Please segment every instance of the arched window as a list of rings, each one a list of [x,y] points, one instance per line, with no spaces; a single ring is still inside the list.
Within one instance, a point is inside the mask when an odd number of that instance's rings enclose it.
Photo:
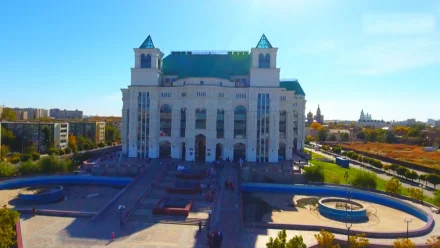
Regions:
[[[181,113],[180,128],[180,137],[185,137],[186,123],[186,111],[185,109],[181,109]]]
[[[167,105],[163,105],[160,109],[160,136],[171,136],[171,132],[172,114],[172,110],[171,106],[166,104]]]
[[[216,124],[217,138],[224,138],[224,110],[217,110],[217,119]]]
[[[195,128],[198,129],[206,129],[206,110],[204,109],[196,109],[196,119]]]
[[[142,54],[141,57],[141,68],[151,68],[151,56],[150,54],[144,55],[146,54]]]
[[[246,118],[247,120],[246,113],[246,108],[243,106],[237,106],[234,111],[234,138],[243,139],[241,138],[246,138]]]
[[[265,55],[264,56],[261,52],[259,55],[259,68],[270,68],[270,55],[268,53]]]

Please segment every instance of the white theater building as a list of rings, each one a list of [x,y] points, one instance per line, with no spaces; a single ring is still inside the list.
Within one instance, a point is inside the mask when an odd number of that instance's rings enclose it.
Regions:
[[[276,162],[282,159],[291,159],[294,151],[304,149],[305,111],[305,94],[297,80],[280,80],[280,68],[277,68],[277,51],[263,35],[255,48],[249,51],[207,51],[203,52],[187,51],[179,51],[173,52],[165,57],[161,50],[155,47],[150,35],[139,48],[135,48],[135,66],[131,70],[131,83],[126,89],[122,89],[123,100],[122,121],[122,152],[129,157],[148,158],[176,158],[191,161],[195,160],[212,161],[220,157],[237,160],[242,157],[245,161],[268,162]]]

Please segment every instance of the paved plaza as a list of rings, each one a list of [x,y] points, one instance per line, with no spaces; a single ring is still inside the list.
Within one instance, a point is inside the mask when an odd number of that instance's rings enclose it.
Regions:
[[[239,190],[240,176],[237,163],[225,163],[224,169],[217,169],[216,177],[212,181],[212,186],[218,189],[217,182],[221,185],[221,190],[217,190],[210,222],[207,213],[211,206],[207,199],[199,195],[175,195],[175,197],[186,198],[195,201],[194,209],[187,218],[163,216],[152,216],[151,209],[162,196],[174,197],[174,194],[169,194],[164,190],[178,181],[174,167],[168,167],[160,181],[140,203],[136,205],[137,201],[148,188],[152,187],[152,183],[173,160],[152,160],[149,169],[141,175],[138,181],[131,187],[98,219],[57,217],[47,216],[34,216],[22,215],[21,219],[24,247],[40,247],[44,248],[59,247],[67,248],[72,247],[145,247],[149,248],[164,247],[206,247],[206,234],[209,226],[210,230],[218,230],[224,233],[223,247],[239,248],[252,247],[264,247],[270,237],[275,237],[279,230],[274,229],[254,228],[241,224],[241,194]],[[273,221],[278,222],[293,220],[310,222],[323,220],[311,215],[311,211],[307,216],[306,212],[288,213],[273,213],[264,217]],[[295,235],[302,235],[307,246],[316,245],[314,236],[318,231],[303,231],[287,230],[288,237]],[[398,218],[391,228],[400,230],[404,225],[402,217],[397,213],[390,214],[380,213],[385,216],[381,221],[387,222],[394,218]],[[123,204],[129,209],[133,209],[133,213],[124,225],[120,226],[120,213],[116,207]],[[236,186],[235,191],[225,189],[223,184],[226,179],[233,181]],[[204,163],[189,163],[185,165],[195,169],[210,167]],[[424,243],[429,235],[411,239],[419,244]],[[392,244],[393,240],[370,239],[371,242]],[[419,226],[418,220],[413,220],[410,230]],[[204,225],[200,233],[197,223],[201,219]],[[336,234],[337,239],[345,240],[347,236]],[[440,233],[440,227],[435,226],[432,233]],[[440,223],[440,215],[434,215],[436,223]],[[110,243],[110,234],[115,233],[115,240]],[[250,165],[256,168],[264,168],[266,165]],[[206,185],[208,179],[203,179],[201,183]],[[388,210],[379,207],[378,212]],[[273,203],[277,202],[275,198],[270,200]],[[285,198],[277,201],[285,202]],[[143,161],[134,161],[138,163]]]

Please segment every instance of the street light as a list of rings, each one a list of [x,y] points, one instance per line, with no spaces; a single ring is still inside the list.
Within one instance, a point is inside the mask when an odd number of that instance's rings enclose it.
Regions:
[[[125,207],[124,205],[120,205],[119,204],[118,209],[120,213],[120,224],[122,227],[123,221],[123,214]]]
[[[412,218],[407,218],[409,219],[405,218],[404,217],[404,221],[407,225],[407,237],[405,238],[409,239],[409,223],[413,222],[412,221]]]
[[[348,205],[349,201],[351,204],[350,211],[352,211],[352,209],[351,196],[348,187],[348,176],[349,178],[348,172],[345,172],[344,178],[346,179],[346,193],[347,197],[346,202],[346,216],[345,223],[347,230],[347,246],[349,246],[349,244],[350,230],[352,226],[351,217],[351,212],[349,215],[348,210]]]

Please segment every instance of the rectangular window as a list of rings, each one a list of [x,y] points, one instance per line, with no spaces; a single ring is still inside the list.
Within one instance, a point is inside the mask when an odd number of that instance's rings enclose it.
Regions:
[[[286,96],[280,96],[280,101],[286,101]]]
[[[197,96],[200,97],[206,97],[206,92],[197,92]]]
[[[236,98],[239,99],[245,99],[246,98],[246,94],[244,93],[236,93]]]
[[[161,95],[162,98],[170,98],[171,97],[171,93],[168,93],[162,92]]]
[[[186,92],[182,92],[181,95],[181,97],[186,97]]]
[[[257,101],[257,162],[268,162],[269,142],[269,124],[270,114],[269,109],[270,103],[269,94],[263,94],[259,93]]]
[[[224,138],[224,111],[217,111],[217,119],[216,124],[217,138]]]
[[[144,158],[148,156],[149,138],[149,119],[150,103],[149,92],[140,92],[138,99],[138,113],[137,134],[137,138],[138,158]]]
[[[220,98],[224,98],[224,93],[218,93],[218,97]]]

